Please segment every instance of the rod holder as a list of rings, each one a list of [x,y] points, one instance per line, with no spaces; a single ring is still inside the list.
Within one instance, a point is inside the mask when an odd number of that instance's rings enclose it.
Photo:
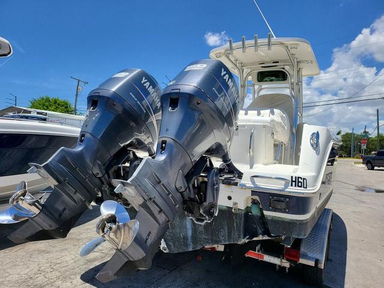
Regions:
[[[242,36],[242,52],[245,53],[246,51],[246,40],[245,36]]]
[[[269,34],[268,32],[268,50],[271,50],[272,46],[271,37],[272,37],[270,32]]]
[[[233,54],[233,40],[231,39],[229,39],[229,50],[230,54]]]
[[[254,36],[254,51],[257,52],[258,52],[258,36],[256,33]]]

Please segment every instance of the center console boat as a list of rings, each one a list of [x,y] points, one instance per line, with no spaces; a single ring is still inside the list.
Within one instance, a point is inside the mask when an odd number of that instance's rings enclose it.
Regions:
[[[326,166],[332,146],[332,136],[326,127],[303,123],[303,77],[314,76],[320,73],[311,45],[306,40],[294,38],[274,38],[260,39],[255,35],[254,39],[235,43],[231,39],[228,44],[210,51],[210,59],[192,62],[177,75],[162,92],[153,78],[142,70],[128,69],[118,73],[89,94],[87,118],[82,128],[77,146],[73,149],[61,149],[44,164],[31,164],[34,171],[38,173],[55,189],[44,204],[32,198],[22,184],[12,199],[14,205],[20,205],[29,212],[28,221],[8,237],[16,243],[40,239],[65,237],[80,215],[98,198],[101,203],[101,218],[97,225],[98,238],[87,244],[81,252],[81,256],[87,255],[106,241],[116,249],[115,254],[96,277],[104,283],[131,272],[150,268],[155,253],[160,249],[168,254],[201,249],[222,250],[226,261],[244,257],[250,257],[288,268],[295,265],[304,265],[308,281],[317,285],[323,281],[329,240],[332,211],[325,208],[332,194],[332,178],[334,166]]]

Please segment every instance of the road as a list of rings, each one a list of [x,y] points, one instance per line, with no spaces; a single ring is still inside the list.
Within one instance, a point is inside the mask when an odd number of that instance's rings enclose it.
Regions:
[[[277,271],[274,265],[249,259],[235,268],[221,263],[221,254],[206,251],[175,254],[157,253],[151,270],[139,272],[106,284],[101,284],[94,277],[104,264],[113,255],[113,250],[105,243],[92,254],[84,258],[78,257],[81,247],[96,236],[95,229],[96,218],[100,215],[96,205],[93,210],[87,211],[66,239],[32,242],[20,245],[13,245],[6,237],[15,227],[0,227],[0,287],[192,287],[308,287],[299,280],[299,272],[291,269],[287,274],[284,268]],[[372,190],[384,190],[384,169],[367,170],[361,165],[354,164],[352,160],[340,160],[337,164],[338,171],[334,181],[334,193],[328,205],[334,211],[333,230],[330,251],[330,260],[326,266],[326,287],[384,287],[384,193],[376,193]]]

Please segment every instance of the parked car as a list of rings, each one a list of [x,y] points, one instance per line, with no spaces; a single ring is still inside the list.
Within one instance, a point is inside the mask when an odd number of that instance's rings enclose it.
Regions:
[[[376,154],[372,155],[364,155],[362,159],[363,159],[363,164],[366,165],[366,166],[368,170],[372,170],[376,167],[384,167],[384,150],[378,150]]]

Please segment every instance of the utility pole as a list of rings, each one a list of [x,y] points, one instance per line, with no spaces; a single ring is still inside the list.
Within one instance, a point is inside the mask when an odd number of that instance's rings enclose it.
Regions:
[[[380,149],[380,147],[379,134],[380,136],[379,131],[379,109],[377,109],[377,151],[381,150]]]
[[[354,128],[352,128],[351,144],[351,158],[352,158],[354,157],[353,153],[354,155]]]
[[[71,78],[77,81],[76,91],[75,96],[74,108],[74,112],[75,116],[77,112],[77,103],[78,95],[80,84],[80,82],[84,83],[84,85],[88,84],[88,82],[82,80],[71,76],[70,78]]]
[[[368,141],[368,132],[366,128],[367,127],[366,124],[364,130],[362,134],[362,139],[365,139],[366,143],[362,144],[364,143],[362,142],[361,141],[362,155],[365,155],[366,146]]]
[[[17,96],[11,93],[8,93],[13,97],[15,98],[13,99],[9,98],[5,98],[8,100],[13,102],[15,103],[11,103],[7,102],[9,104],[14,104],[12,105],[17,106]]]

